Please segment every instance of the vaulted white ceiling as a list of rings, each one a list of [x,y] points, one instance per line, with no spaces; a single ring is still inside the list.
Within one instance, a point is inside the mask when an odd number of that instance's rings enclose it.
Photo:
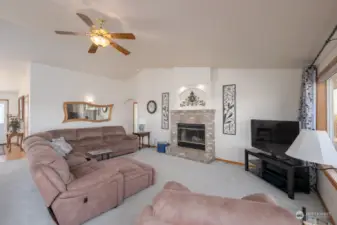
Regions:
[[[99,75],[122,78],[134,74],[137,69],[153,67],[196,66],[240,68],[299,68],[304,66],[314,57],[337,22],[337,1],[331,0],[196,0],[72,0],[0,0],[0,58],[40,62],[48,65],[57,66]],[[95,55],[89,55],[87,51],[90,45],[88,37],[57,36],[53,30],[87,31],[88,27],[76,16],[75,12],[82,12],[93,18],[103,18],[107,19],[106,28],[113,32],[133,32],[137,39],[133,41],[119,41],[119,43],[132,52],[130,56],[125,56],[111,48],[100,49]]]

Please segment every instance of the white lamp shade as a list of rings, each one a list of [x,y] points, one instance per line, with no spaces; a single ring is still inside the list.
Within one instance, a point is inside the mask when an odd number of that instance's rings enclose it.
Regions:
[[[301,130],[300,134],[298,136],[290,147],[286,153],[286,155],[299,159],[310,162],[327,165],[337,166],[337,152],[333,144],[326,131],[305,130]]]
[[[143,118],[139,118],[138,123],[141,124],[146,124],[146,120]]]

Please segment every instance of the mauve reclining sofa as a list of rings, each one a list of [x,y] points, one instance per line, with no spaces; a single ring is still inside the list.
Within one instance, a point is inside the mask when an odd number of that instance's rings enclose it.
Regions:
[[[120,148],[122,153],[135,151],[138,146],[138,141],[132,136],[125,135],[124,129],[120,127],[104,127],[97,128],[57,130],[35,134],[28,137],[24,140],[24,149],[29,162],[31,174],[44,200],[46,206],[53,217],[61,225],[78,225],[111,209],[121,204],[124,199],[154,184],[155,170],[150,166],[127,157],[119,157],[99,162],[94,159],[89,159],[85,154],[86,151],[109,147]],[[68,155],[64,157],[55,152],[51,144],[51,139],[60,137],[64,137],[73,147],[73,151]]]
[[[138,137],[135,135],[126,135],[125,129],[121,126],[109,126],[105,127],[84,128],[74,129],[67,129],[53,130],[39,133],[32,135],[41,137],[49,141],[60,137],[64,137],[67,142],[73,147],[73,152],[86,153],[89,151],[103,149],[110,149],[114,151],[113,155],[116,156],[132,153],[137,151],[139,146]]]

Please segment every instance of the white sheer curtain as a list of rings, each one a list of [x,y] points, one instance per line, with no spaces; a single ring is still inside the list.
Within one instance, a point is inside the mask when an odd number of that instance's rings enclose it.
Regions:
[[[0,103],[0,124],[4,124],[5,120],[5,105],[2,103]]]
[[[5,105],[4,103],[0,103],[0,144],[6,143],[5,142],[5,131],[6,133],[5,126],[6,128],[5,119],[6,114],[5,109]]]

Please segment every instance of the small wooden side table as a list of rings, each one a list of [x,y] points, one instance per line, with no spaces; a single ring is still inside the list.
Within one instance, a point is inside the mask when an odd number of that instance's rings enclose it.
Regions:
[[[150,132],[134,132],[133,134],[138,136],[139,138],[139,149],[141,149],[145,147],[150,147]],[[144,137],[148,137],[148,143],[146,146],[144,143]]]
[[[7,133],[6,135],[7,143],[6,147],[8,148],[8,152],[12,151],[11,150],[11,148],[12,142],[11,144],[11,139],[16,136],[17,138],[17,144],[20,148],[21,152],[22,150],[23,152],[22,145],[24,134],[23,132],[15,132],[13,133]]]

